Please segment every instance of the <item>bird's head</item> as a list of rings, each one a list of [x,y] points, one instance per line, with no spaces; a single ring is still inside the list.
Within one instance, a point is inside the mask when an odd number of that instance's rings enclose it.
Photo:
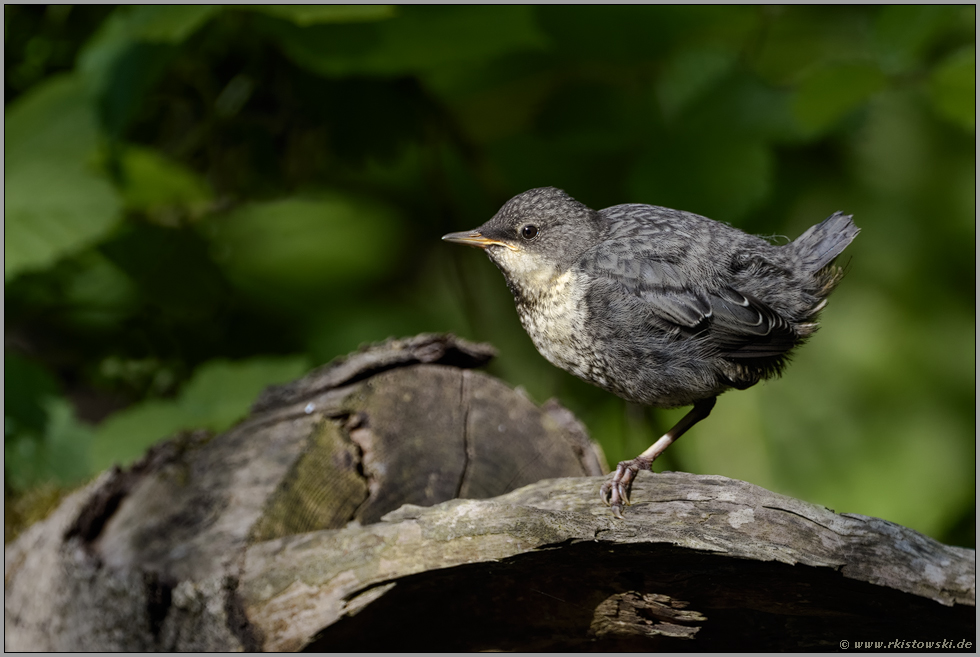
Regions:
[[[580,255],[602,238],[602,223],[599,213],[578,202],[563,191],[552,187],[531,189],[512,198],[488,222],[474,230],[443,235],[443,240],[483,248],[492,261],[501,269],[513,290],[535,296],[577,260]]]

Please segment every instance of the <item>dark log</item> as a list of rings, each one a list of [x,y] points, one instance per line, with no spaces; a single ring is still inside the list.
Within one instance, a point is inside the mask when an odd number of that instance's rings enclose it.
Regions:
[[[626,521],[615,520],[598,500],[603,460],[574,417],[552,401],[540,407],[491,377],[464,368],[486,363],[493,350],[448,336],[427,335],[372,347],[261,396],[251,416],[226,434],[188,433],[163,443],[128,470],[108,472],[66,499],[56,511],[5,548],[5,647],[9,650],[758,650],[839,649],[845,641],[949,641],[961,649],[975,646],[975,552],[944,545],[892,522],[829,510],[723,477],[640,473]]]

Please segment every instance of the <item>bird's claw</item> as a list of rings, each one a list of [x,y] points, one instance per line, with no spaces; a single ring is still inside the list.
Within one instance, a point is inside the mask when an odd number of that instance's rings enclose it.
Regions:
[[[631,505],[630,496],[633,481],[641,468],[648,469],[653,461],[645,459],[637,458],[628,461],[624,461],[619,463],[611,479],[603,483],[600,489],[600,497],[605,504],[610,507],[615,518],[624,519],[622,512],[624,506]]]

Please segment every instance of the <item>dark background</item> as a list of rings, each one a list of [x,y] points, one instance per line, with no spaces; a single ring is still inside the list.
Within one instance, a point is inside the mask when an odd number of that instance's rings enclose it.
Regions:
[[[798,354],[782,379],[722,396],[713,414],[659,460],[655,468],[728,475],[841,511],[884,517],[956,545],[975,545],[975,10],[974,6],[680,7],[363,6],[359,7],[6,6],[5,10],[5,538],[36,518],[69,489],[113,463],[128,463],[158,439],[188,427],[225,428],[242,416],[258,391],[374,340],[442,330],[494,343],[502,354],[488,369],[542,402],[553,395],[581,417],[612,463],[641,451],[684,412],[642,409],[576,380],[540,358],[521,328],[501,274],[476,250],[440,243],[441,234],[481,225],[506,199],[531,187],[554,185],[595,208],[633,201],[698,212],[754,233],[790,240],[838,209],[852,214],[863,231],[842,259],[850,270],[822,317],[824,327]]]

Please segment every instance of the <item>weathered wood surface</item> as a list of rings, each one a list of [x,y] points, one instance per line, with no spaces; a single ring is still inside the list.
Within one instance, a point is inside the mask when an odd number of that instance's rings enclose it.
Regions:
[[[421,336],[370,348],[262,396],[250,418],[220,437],[194,432],[166,442],[125,472],[106,472],[5,549],[5,647],[9,650],[502,650],[615,649],[730,650],[834,649],[843,640],[954,639],[975,641],[975,552],[948,546],[883,520],[831,511],[723,477],[640,473],[626,521],[616,521],[598,501],[602,460],[572,415],[552,402],[540,408],[493,378],[464,368],[485,363],[492,350],[447,336]]]
[[[488,501],[450,501],[431,508],[405,506],[374,525],[283,538],[248,548],[242,574],[242,603],[267,648],[334,650],[558,650],[581,649],[762,650],[835,649],[839,642],[904,637],[937,637],[975,640],[975,552],[943,545],[914,531],[879,519],[833,512],[746,483],[715,476],[641,473],[626,521],[617,521],[596,501],[602,477],[544,481]]]
[[[571,413],[552,402],[540,407],[496,379],[468,368],[488,362],[494,349],[446,335],[423,335],[373,346],[336,361],[291,384],[270,389],[260,396],[250,417],[223,435],[190,432],[158,445],[129,470],[109,472],[71,498],[46,522],[33,527],[5,550],[5,642],[12,649],[84,650],[255,647],[238,598],[238,575],[246,545],[291,534],[377,522],[382,515],[407,503],[429,506],[450,499],[492,497],[547,477],[596,475],[604,472],[604,458]],[[200,615],[216,606],[222,621],[215,625]]]

